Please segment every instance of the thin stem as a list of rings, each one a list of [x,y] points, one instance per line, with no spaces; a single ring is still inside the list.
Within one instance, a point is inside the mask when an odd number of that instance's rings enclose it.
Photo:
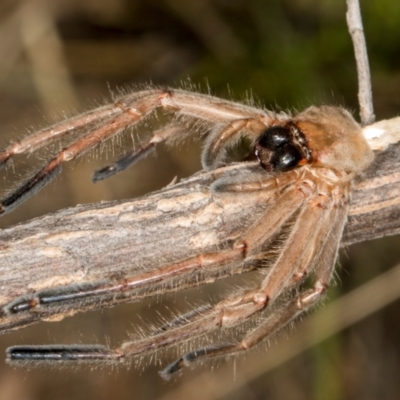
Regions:
[[[375,117],[373,108],[372,95],[371,81],[366,44],[360,11],[359,0],[347,0],[347,10],[346,17],[349,30],[353,43],[357,67],[358,83],[359,87],[358,96],[360,108],[360,117],[363,125],[369,125],[375,121]]]

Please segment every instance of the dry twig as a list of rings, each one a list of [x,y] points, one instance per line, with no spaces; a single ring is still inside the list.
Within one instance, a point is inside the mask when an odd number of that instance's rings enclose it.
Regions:
[[[362,124],[367,125],[371,124],[375,121],[375,117],[373,107],[371,80],[366,43],[363,28],[360,9],[358,0],[347,0],[347,4],[348,10],[346,15],[349,31],[353,42],[357,67],[357,72],[359,88],[358,96],[360,108],[360,115]]]
[[[51,285],[95,279],[105,273],[128,273],[132,266],[145,265],[155,258],[166,260],[204,251],[198,247],[198,238],[209,237],[209,247],[218,246],[221,239],[232,236],[245,225],[250,224],[262,209],[262,204],[249,204],[247,197],[238,196],[235,202],[226,202],[222,196],[217,197],[211,193],[209,186],[226,168],[233,168],[243,172],[246,168],[244,163],[210,172],[202,172],[176,185],[134,200],[119,202],[108,202],[85,205],[59,211],[4,230],[0,231],[0,283],[2,303],[26,292],[26,288],[38,289],[42,286]],[[356,184],[348,223],[345,232],[342,246],[388,235],[400,233],[400,165],[397,161],[400,157],[400,144],[395,144],[378,154],[374,163]],[[174,237],[169,233],[174,227]]]

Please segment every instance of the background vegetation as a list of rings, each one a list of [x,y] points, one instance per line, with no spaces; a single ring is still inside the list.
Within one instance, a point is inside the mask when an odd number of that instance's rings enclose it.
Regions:
[[[24,0],[0,0],[0,149],[12,140],[62,117],[103,103],[119,92],[144,83],[178,86],[190,82],[217,95],[243,99],[253,96],[257,102],[269,108],[301,109],[311,104],[333,103],[343,105],[357,113],[357,85],[353,50],[345,22],[345,0]],[[0,365],[0,399],[79,399],[184,398],[188,392],[191,398],[326,400],[349,399],[398,399],[400,395],[400,322],[398,301],[339,334],[272,370],[262,362],[272,355],[264,347],[237,361],[222,361],[214,370],[210,364],[185,373],[176,383],[166,385],[157,375],[158,367],[144,362],[141,369],[66,369],[14,370],[4,364]],[[189,143],[177,149],[160,149],[157,159],[151,157],[119,176],[95,185],[90,184],[91,171],[111,158],[123,147],[131,144],[130,137],[114,142],[95,154],[66,168],[61,177],[15,212],[1,220],[0,228],[65,207],[81,203],[134,197],[167,185],[175,175],[182,179],[199,169],[199,143]],[[19,343],[118,343],[127,338],[127,332],[142,323],[138,314],[145,320],[153,318],[156,310],[174,309],[177,303],[198,297],[195,291],[182,297],[172,296],[164,302],[122,306],[112,310],[77,316],[56,324],[46,323],[0,337],[1,354],[7,346]],[[400,107],[400,2],[396,0],[361,1],[370,58],[377,120],[396,116]],[[330,299],[342,295],[395,265],[400,259],[399,237],[352,246],[343,253],[339,284],[330,292]],[[32,160],[27,158],[0,175],[1,193],[32,170]],[[250,371],[253,378],[244,384],[235,385],[235,373],[238,379]],[[290,338],[281,342],[279,346],[288,346]],[[206,298],[213,293],[202,290]]]

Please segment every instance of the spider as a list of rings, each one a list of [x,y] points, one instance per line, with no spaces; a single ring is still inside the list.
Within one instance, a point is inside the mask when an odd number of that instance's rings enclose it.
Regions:
[[[159,142],[172,143],[197,130],[205,130],[208,134],[202,155],[203,169],[215,170],[227,163],[229,150],[245,137],[250,143],[250,154],[243,160],[251,166],[245,173],[235,174],[235,170],[217,175],[211,187],[214,196],[245,196],[254,192],[265,205],[262,214],[235,238],[229,238],[216,249],[138,271],[121,279],[114,276],[93,282],[56,286],[31,292],[2,305],[0,309],[0,329],[4,331],[27,325],[52,316],[60,316],[118,301],[131,301],[149,287],[149,294],[156,294],[167,288],[173,289],[205,283],[210,278],[218,278],[255,269],[262,269],[262,279],[255,285],[233,293],[215,304],[203,305],[154,329],[149,337],[125,342],[115,350],[105,346],[73,345],[13,346],[6,351],[9,362],[30,361],[121,361],[202,336],[206,333],[219,330],[222,334],[241,327],[244,333],[238,340],[217,342],[188,352],[160,372],[166,380],[184,367],[209,359],[243,352],[276,333],[318,303],[322,298],[332,279],[341,236],[346,223],[353,181],[356,175],[368,167],[373,159],[373,153],[363,136],[359,125],[345,109],[331,106],[311,107],[293,117],[284,113],[276,113],[206,95],[183,90],[153,88],[124,95],[113,103],[52,126],[11,145],[0,153],[0,167],[17,154],[31,152],[60,137],[83,131],[82,135],[61,151],[31,178],[0,202],[0,215],[10,211],[51,181],[61,169],[63,162],[75,159],[104,141],[145,120],[147,116],[160,109],[175,116],[166,126],[153,132],[139,147],[127,153],[115,163],[95,172],[93,181],[104,179],[128,167],[153,150]],[[279,251],[270,250],[278,242]],[[265,269],[264,259],[272,259]]]

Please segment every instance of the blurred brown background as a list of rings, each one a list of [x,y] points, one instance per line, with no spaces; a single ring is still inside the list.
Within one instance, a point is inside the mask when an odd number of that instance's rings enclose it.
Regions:
[[[91,108],[110,100],[113,94],[148,82],[176,86],[188,80],[206,90],[208,84],[214,94],[242,99],[251,96],[269,108],[300,109],[314,103],[330,103],[344,105],[357,113],[357,84],[352,46],[345,23],[345,0],[24,0],[0,0],[0,149],[17,138],[68,115]],[[0,400],[41,399],[159,399],[163,398],[230,399],[393,399],[400,399],[400,302],[398,301],[303,353],[300,347],[292,352],[301,354],[272,369],[268,359],[274,355],[262,347],[235,361],[221,361],[214,370],[210,364],[185,373],[174,383],[165,383],[156,375],[159,367],[145,362],[137,369],[98,369],[82,368],[15,370],[2,363],[0,367]],[[182,178],[200,169],[199,143],[189,143],[176,149],[159,149],[157,159],[149,157],[133,168],[109,180],[93,185],[90,180],[92,170],[105,164],[132,141],[127,136],[65,168],[61,177],[0,222],[1,228],[65,207],[83,203],[134,197],[167,185],[175,175]],[[60,323],[44,323],[0,337],[0,360],[6,346],[24,343],[120,343],[135,326],[161,312],[198,296],[197,291],[158,302],[120,306],[112,310],[75,316]],[[397,116],[400,108],[400,2],[396,0],[362,1],[363,16],[370,57],[377,119]],[[339,297],[393,267],[400,259],[399,237],[395,237],[351,247],[342,254],[342,266],[337,286],[330,292],[330,300]],[[0,176],[1,194],[32,170],[33,159],[20,160]],[[290,336],[279,344],[289,347]],[[213,295],[203,289],[203,297]]]

